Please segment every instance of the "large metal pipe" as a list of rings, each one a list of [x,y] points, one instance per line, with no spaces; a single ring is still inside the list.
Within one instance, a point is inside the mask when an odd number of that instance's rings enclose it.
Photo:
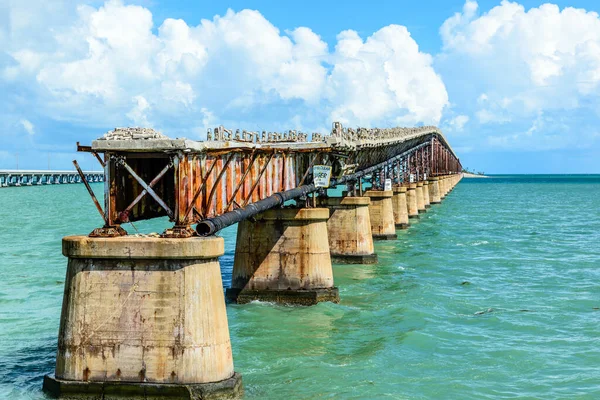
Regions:
[[[286,191],[276,193],[266,198],[241,208],[199,222],[196,227],[197,233],[201,236],[208,236],[212,235],[220,230],[272,208],[283,205],[286,201],[301,197],[314,192],[319,189],[312,184],[308,184]],[[427,142],[422,144],[389,159],[388,160],[352,174],[346,175],[337,180],[332,180],[330,187],[334,187],[349,182],[355,181],[407,155],[424,146],[431,145]]]
[[[204,236],[209,236],[224,228],[244,220],[272,208],[283,205],[286,201],[306,195],[317,190],[314,184],[305,185],[289,190],[283,192],[279,192],[259,201],[253,203],[245,207],[234,210],[215,217],[204,220],[198,223],[196,229],[199,235]]]

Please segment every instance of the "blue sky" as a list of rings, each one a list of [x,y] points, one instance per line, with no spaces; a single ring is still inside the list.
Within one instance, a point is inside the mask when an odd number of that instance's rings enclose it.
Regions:
[[[437,125],[444,131],[466,167],[489,173],[600,173],[600,98],[600,29],[599,6],[591,1],[431,1],[328,2],[311,0],[302,2],[232,1],[226,3],[194,1],[44,1],[0,0],[0,117],[0,168],[15,168],[18,153],[19,168],[47,168],[71,168],[70,160],[77,157],[85,169],[96,167],[91,156],[74,153],[75,141],[88,142],[117,126],[150,126],[172,137],[204,138],[207,127],[219,126],[257,130],[300,130],[327,132],[333,121],[341,121],[347,126],[394,126]]]

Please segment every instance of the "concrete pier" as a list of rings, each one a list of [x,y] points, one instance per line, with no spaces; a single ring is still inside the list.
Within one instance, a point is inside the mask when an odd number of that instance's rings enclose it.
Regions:
[[[446,197],[447,191],[447,181],[446,176],[440,176],[439,178],[440,198],[442,200]]]
[[[395,225],[397,229],[406,229],[409,227],[409,223],[407,201],[407,188],[402,186],[393,188],[393,207],[394,219]]]
[[[430,208],[431,207],[430,203],[429,188],[429,183],[426,179],[424,182],[423,180],[423,190],[424,204],[426,209]]]
[[[63,238],[63,253],[68,259],[68,263],[59,334],[55,376],[45,376],[43,389],[54,397],[94,399],[117,398],[159,398],[214,399],[237,398],[242,395],[241,377],[234,370],[218,257],[224,253],[223,239],[219,237],[179,239],[145,238],[124,236],[119,238],[95,238],[72,236]]]
[[[370,200],[369,209],[372,233],[374,240],[392,240],[397,239],[395,227],[392,198],[393,196],[393,191],[386,191],[370,190],[364,193]]]
[[[407,202],[408,218],[419,218],[419,214],[417,204],[417,192],[416,194],[417,184],[411,182],[407,188]]]
[[[445,176],[444,179],[444,197],[446,197],[449,193],[451,189],[451,177],[449,176]]]
[[[439,184],[439,178],[437,177],[432,177],[430,178],[429,179],[429,190],[430,204],[440,204],[441,202]]]
[[[254,221],[245,220],[238,224],[238,230],[231,288],[227,290],[227,297],[239,303],[246,303],[256,300],[290,304],[311,305],[324,301],[339,302],[339,291],[334,285],[327,227],[327,221],[329,217],[329,208],[286,208],[269,210],[258,215]]]
[[[332,262],[344,264],[372,264],[377,262],[377,256],[374,251],[373,239],[369,211],[370,198],[366,197],[331,197],[329,198],[319,198],[319,206],[330,209],[330,216],[327,223],[330,253]]]
[[[419,181],[421,182],[417,182],[416,192],[417,208],[419,213],[423,213],[426,212],[425,203],[424,204],[423,186],[423,182]]]

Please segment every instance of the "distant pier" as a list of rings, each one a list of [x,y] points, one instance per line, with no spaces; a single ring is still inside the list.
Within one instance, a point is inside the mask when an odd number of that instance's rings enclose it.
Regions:
[[[82,179],[77,171],[43,170],[0,170],[0,187],[29,186],[39,185],[66,184],[82,183]],[[88,182],[104,182],[104,171],[83,171],[84,176]]]

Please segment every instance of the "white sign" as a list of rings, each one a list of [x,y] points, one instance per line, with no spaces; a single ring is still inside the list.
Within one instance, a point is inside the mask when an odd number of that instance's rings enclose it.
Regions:
[[[313,165],[313,180],[316,187],[329,187],[330,183],[331,174],[332,168],[331,166],[321,165]]]
[[[428,174],[424,173],[423,180],[427,180],[427,175]]]
[[[390,179],[385,179],[384,187],[384,191],[391,191],[392,189],[392,180]]]
[[[415,178],[414,174],[410,174],[409,179],[410,179],[410,183],[414,183]]]

